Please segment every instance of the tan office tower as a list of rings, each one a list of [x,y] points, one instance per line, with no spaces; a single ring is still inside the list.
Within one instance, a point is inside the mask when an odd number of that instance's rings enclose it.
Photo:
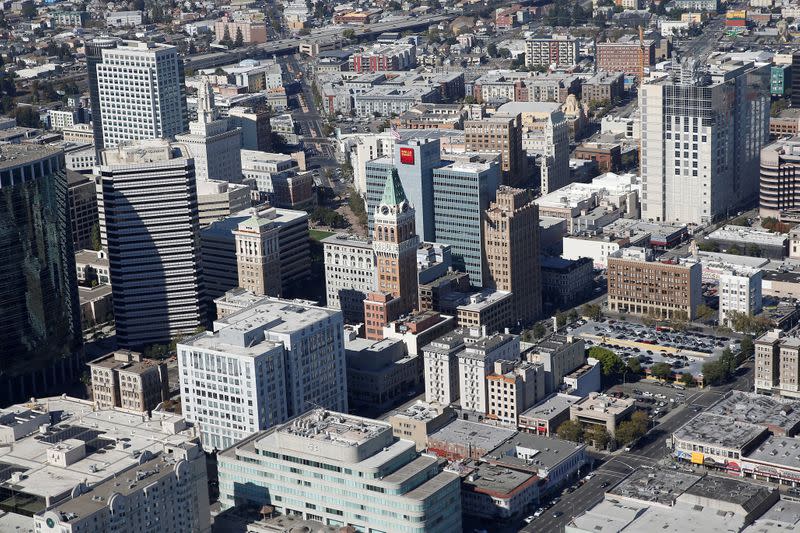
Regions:
[[[233,231],[235,239],[239,286],[257,295],[281,296],[281,277],[278,235],[278,228],[272,219],[259,216],[255,209],[252,217],[238,224],[237,229]]]
[[[503,183],[509,185],[522,185],[526,179],[527,157],[522,147],[521,119],[519,114],[513,115],[503,114],[477,120],[466,120],[464,125],[466,152],[488,152],[500,154]]]
[[[512,292],[515,317],[524,324],[529,324],[540,316],[542,309],[539,228],[538,207],[530,198],[526,190],[502,186],[497,190],[496,201],[491,203],[484,216],[484,269],[483,287]]]
[[[383,339],[383,327],[403,314],[417,310],[418,294],[417,251],[420,241],[415,230],[415,210],[407,199],[397,171],[393,169],[391,179],[387,180],[381,201],[375,210],[374,219],[373,241],[376,257],[375,262],[377,269],[377,292],[370,293],[364,301],[367,326],[366,338]]]

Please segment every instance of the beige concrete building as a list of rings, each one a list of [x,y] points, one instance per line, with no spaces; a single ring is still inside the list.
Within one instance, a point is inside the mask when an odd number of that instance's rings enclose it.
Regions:
[[[200,229],[204,228],[214,222],[235,214],[250,207],[251,201],[251,189],[246,185],[216,180],[201,180],[197,179],[198,211]]]
[[[586,363],[585,346],[584,340],[578,337],[567,336],[559,334],[552,334],[534,345],[523,344],[523,358],[528,361],[542,364],[546,373],[546,387],[548,394],[558,389],[562,382],[564,377],[582,366]]]
[[[628,313],[640,316],[647,316],[670,319],[674,318],[694,320],[698,306],[702,303],[701,284],[701,267],[700,263],[686,264],[656,263],[644,249],[631,247],[620,250],[608,258],[608,306],[610,311]]]
[[[278,239],[278,228],[271,219],[262,217],[255,211],[252,217],[238,224],[237,229],[233,232],[236,240],[236,252],[239,286],[257,295],[280,296],[282,291],[280,253]]]
[[[468,302],[458,306],[456,310],[458,326],[470,328],[483,329],[490,334],[504,329],[515,322],[514,318],[512,293],[500,290],[485,289],[470,296]]]
[[[438,404],[418,401],[404,410],[391,415],[388,420],[392,427],[394,436],[401,439],[415,441],[417,452],[427,449],[427,439],[428,435],[440,429],[457,417],[455,411],[449,407]]]
[[[478,120],[467,120],[464,124],[466,152],[478,152],[499,153],[503,175],[503,183],[511,185],[522,184],[527,173],[527,159],[522,147],[522,131],[520,114],[515,115],[498,115]]]
[[[118,350],[88,363],[90,370],[93,402],[98,409],[117,408],[137,412],[152,411],[160,403],[170,398],[166,363],[148,359],[143,359],[141,353],[124,350]]]
[[[540,316],[542,309],[538,206],[530,198],[526,190],[501,186],[496,195],[496,199],[486,211],[483,223],[484,227],[484,258],[485,264],[483,286],[511,292],[514,318],[525,324],[531,323]]]
[[[570,406],[570,419],[588,425],[600,425],[605,427],[609,434],[613,437],[617,427],[620,422],[630,417],[635,408],[635,400],[631,398],[615,398],[604,394],[592,393]]]
[[[495,420],[501,424],[512,427],[517,427],[519,415],[542,399],[545,395],[545,373],[543,365],[522,361],[499,360],[494,362],[494,372],[486,376],[488,392],[487,409],[487,418]]]
[[[766,333],[755,341],[755,371],[754,384],[755,392],[794,398],[800,398],[800,338],[786,335],[782,330],[776,329]]]

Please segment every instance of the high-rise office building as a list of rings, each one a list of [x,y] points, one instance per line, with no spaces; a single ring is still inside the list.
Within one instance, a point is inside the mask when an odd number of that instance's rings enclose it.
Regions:
[[[375,254],[372,241],[347,234],[335,234],[321,241],[324,247],[325,280],[326,290],[326,306],[335,309],[341,309],[346,323],[364,323],[364,307],[363,302],[367,295],[376,289]]]
[[[283,425],[258,434],[219,454],[220,500],[223,509],[244,505],[257,507],[269,505],[282,514],[299,516],[339,528],[349,527],[356,531],[424,533],[449,533],[462,530],[459,474],[442,470],[442,463],[431,455],[419,455],[414,441],[395,438],[390,423],[317,409]]]
[[[432,241],[434,233],[433,210],[433,170],[442,166],[440,144],[439,139],[412,138],[394,143],[394,156],[385,157],[366,163],[366,177],[367,181],[366,204],[369,231],[373,232],[375,208],[380,204],[387,181],[391,176],[393,171],[396,171],[409,202],[413,205],[416,213],[416,231],[424,241]]]
[[[85,50],[87,69],[87,75],[90,98],[90,103],[92,114],[92,130],[95,150],[99,154],[104,147],[104,141],[102,125],[102,111],[100,103],[100,93],[98,84],[97,65],[102,62],[103,50],[116,48],[119,38],[105,37],[94,39],[85,43]]]
[[[642,218],[649,221],[705,224],[724,216],[756,199],[758,195],[760,150],[768,138],[770,102],[769,87],[769,67],[732,59],[724,55],[711,58],[705,68],[691,60],[684,61],[670,76],[641,86],[639,93],[642,139],[641,171],[642,177]]]
[[[214,94],[209,82],[205,79],[197,93],[197,119],[189,123],[189,132],[176,135],[176,141],[186,144],[195,163],[195,172],[197,181],[216,180],[238,183],[242,181],[241,170],[242,166],[241,157],[241,131],[231,125],[229,119],[220,117],[214,101]]]
[[[66,174],[68,185],[68,194],[73,246],[75,250],[92,248],[92,233],[98,222],[97,198],[95,188],[94,179],[89,175],[80,174],[67,169]]]
[[[187,419],[199,425],[203,446],[207,451],[226,448],[260,430],[264,430],[318,406],[347,412],[346,365],[341,312],[311,305],[302,301],[266,298],[214,322],[214,332],[204,332],[179,343],[177,348],[183,412]]]
[[[281,296],[282,290],[280,269],[279,228],[271,218],[259,216],[257,209],[253,207],[253,216],[239,223],[233,233],[235,237],[237,263],[239,286],[257,295]]]
[[[0,380],[0,404],[31,397],[68,383],[82,372],[81,330],[76,273],[69,213],[66,172],[62,150],[36,145],[0,145],[0,252],[2,256],[0,263],[0,360],[3,370]]]
[[[760,169],[759,214],[763,217],[774,217],[780,219],[788,217],[794,219],[800,211],[800,160],[800,136],[786,139],[781,139],[763,148],[760,157]]]
[[[487,152],[500,154],[500,161],[503,174],[503,183],[509,185],[523,185],[527,177],[527,157],[522,147],[521,119],[519,114],[498,114],[491,117],[465,121],[464,128],[466,151],[471,152]]]
[[[483,228],[484,255],[485,263],[483,285],[490,288],[512,292],[514,318],[524,324],[529,324],[540,316],[542,310],[538,207],[531,199],[527,191],[503,186],[497,191],[496,199],[485,212]]]
[[[89,69],[89,85],[93,112],[99,110],[98,120],[101,137],[95,139],[98,147],[109,148],[125,141],[172,137],[187,130],[188,120],[185,92],[183,63],[175,46],[151,42],[97,40],[91,50],[92,63]]]
[[[382,339],[384,326],[401,315],[416,310],[418,306],[417,250],[420,242],[415,230],[415,208],[406,197],[398,174],[395,170],[386,185],[380,204],[376,207],[374,216],[373,246],[375,254],[377,293],[370,293],[364,301],[366,336],[371,339]]]
[[[242,149],[269,152],[272,150],[271,139],[271,133],[270,112],[265,108],[232,107],[228,112],[228,119],[234,126],[240,129],[241,137]]]
[[[193,162],[185,146],[162,140],[150,140],[103,151],[97,181],[101,234],[108,253],[118,343],[121,347],[132,348],[150,344],[167,342],[176,336],[190,334],[202,324],[205,316],[202,276],[200,261],[198,212]]]
[[[500,166],[496,159],[482,159],[478,157],[466,157],[434,170],[433,176],[434,194],[434,241],[451,247],[454,268],[467,272],[473,285],[482,284],[483,276],[482,246],[483,242],[483,213],[494,199],[501,180]]]

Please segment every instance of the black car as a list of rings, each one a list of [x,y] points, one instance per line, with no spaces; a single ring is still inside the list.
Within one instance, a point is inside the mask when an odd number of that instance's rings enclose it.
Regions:
[[[560,511],[557,511],[552,514],[553,518],[558,518],[564,514],[564,513]]]

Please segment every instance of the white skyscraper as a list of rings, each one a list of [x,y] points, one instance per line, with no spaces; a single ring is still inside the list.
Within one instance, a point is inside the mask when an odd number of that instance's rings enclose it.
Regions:
[[[642,218],[649,221],[704,224],[729,213],[741,205],[755,200],[758,196],[760,150],[768,138],[770,103],[769,67],[732,59],[728,56],[720,55],[711,58],[705,67],[691,60],[685,61],[664,78],[642,85],[639,91],[641,127]]]
[[[206,79],[201,86],[197,95],[197,120],[189,122],[189,132],[176,135],[176,140],[186,144],[195,162],[195,170],[198,181],[211,180],[219,180],[237,183],[241,182],[241,129],[232,126],[227,118],[220,118],[214,102],[214,92]]]
[[[186,418],[199,426],[203,445],[207,451],[226,448],[257,431],[266,429],[318,406],[347,412],[346,371],[342,313],[302,302],[267,297],[244,309],[214,322],[214,333],[205,332],[180,343],[177,348],[183,412]]]
[[[200,264],[198,209],[193,163],[186,147],[163,140],[150,140],[103,150],[97,183],[101,236],[109,257],[109,269],[113,293],[117,337],[120,347],[132,348],[150,344],[168,342],[176,336],[192,333],[203,323],[205,310],[202,302],[203,288]]]
[[[172,137],[186,130],[188,119],[185,92],[183,66],[176,47],[152,42],[118,41],[116,45],[100,50],[101,59],[94,67],[99,105],[102,118],[102,141],[105,148],[113,147],[121,142],[134,140]]]

